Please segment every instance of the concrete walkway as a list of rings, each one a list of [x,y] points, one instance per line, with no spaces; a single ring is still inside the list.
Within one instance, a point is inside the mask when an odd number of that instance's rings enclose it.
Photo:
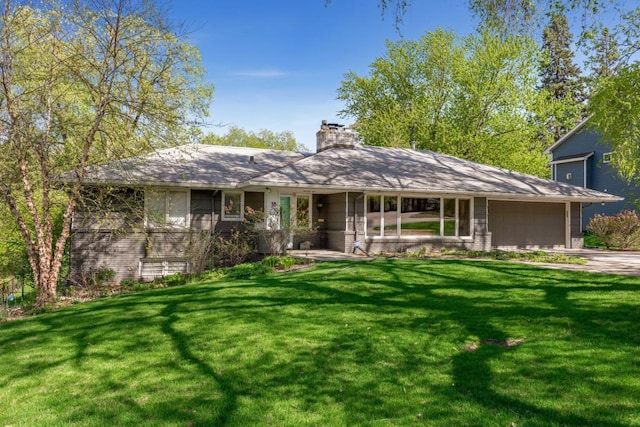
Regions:
[[[316,249],[312,250],[288,250],[287,254],[291,256],[303,258],[308,258],[320,261],[343,260],[355,260],[359,259],[362,260],[373,259],[372,257],[368,257],[362,253],[353,254],[351,253],[345,253],[337,251],[320,249]]]
[[[640,276],[640,251],[609,251],[594,249],[569,249],[565,250],[549,250],[544,252],[551,253],[560,253],[572,256],[578,256],[587,259],[587,263],[583,265],[570,264],[532,263],[533,264],[556,269],[574,270],[610,274],[617,274],[633,276]],[[361,253],[351,254],[327,250],[292,250],[287,253],[293,256],[313,259],[322,261],[339,260],[352,260],[356,259],[365,260],[369,260],[374,259]]]

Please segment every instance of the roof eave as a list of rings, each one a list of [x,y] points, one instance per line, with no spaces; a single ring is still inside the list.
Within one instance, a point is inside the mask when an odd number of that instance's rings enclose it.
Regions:
[[[580,156],[569,158],[558,160],[553,161],[549,162],[550,165],[568,163],[570,163],[579,161],[583,161],[593,156],[595,152],[592,152],[584,156]]]
[[[588,203],[615,202],[625,200],[621,197],[612,195],[595,196],[565,195],[533,194],[491,192],[444,190],[440,190],[431,188],[387,187],[364,187],[298,183],[290,182],[273,182],[251,181],[239,185],[238,188],[250,187],[293,188],[303,188],[308,190],[329,191],[365,192],[372,193],[395,193],[399,192],[410,193],[420,193],[444,195],[476,197],[484,197],[496,199],[511,200],[556,200],[560,202],[579,202]]]

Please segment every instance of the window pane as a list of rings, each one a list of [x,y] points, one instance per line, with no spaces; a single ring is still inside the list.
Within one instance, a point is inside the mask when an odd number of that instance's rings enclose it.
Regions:
[[[380,236],[381,234],[380,228],[381,224],[381,217],[380,213],[381,205],[381,196],[367,196],[367,213],[366,217],[367,225],[367,236]]]
[[[434,198],[401,198],[401,236],[428,235],[440,236],[440,199]]]
[[[241,193],[237,192],[231,193],[224,193],[224,217],[227,218],[240,219],[241,207]]]
[[[383,196],[384,208],[384,236],[398,236],[397,223],[397,196]]]
[[[185,227],[187,223],[187,195],[186,191],[169,191],[168,210],[168,216],[167,220],[169,224]]]
[[[444,231],[444,236],[455,236],[456,234],[455,208],[456,204],[456,199],[444,199],[443,204]]]
[[[470,208],[470,199],[462,199],[457,203],[459,203],[458,224],[458,236],[471,236],[471,231]]]
[[[296,213],[296,217],[297,227],[302,228],[310,228],[309,201],[309,196],[298,196],[297,199]]]
[[[146,213],[149,226],[160,226],[165,224],[166,218],[166,192],[159,192],[149,191],[147,194],[147,211]]]

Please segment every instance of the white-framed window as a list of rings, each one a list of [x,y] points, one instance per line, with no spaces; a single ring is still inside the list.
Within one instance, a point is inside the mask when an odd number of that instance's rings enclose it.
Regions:
[[[184,190],[155,189],[145,191],[145,226],[153,228],[166,227],[189,228],[189,213],[190,191]]]
[[[243,192],[239,191],[224,191],[222,194],[222,221],[239,221],[243,219],[244,201]]]
[[[608,153],[603,153],[603,163],[610,163],[612,160],[613,153],[611,152],[606,152]]]
[[[406,196],[373,194],[366,197],[366,231],[367,237],[410,237],[414,236],[423,237],[471,237],[471,198],[444,198],[425,196]]]

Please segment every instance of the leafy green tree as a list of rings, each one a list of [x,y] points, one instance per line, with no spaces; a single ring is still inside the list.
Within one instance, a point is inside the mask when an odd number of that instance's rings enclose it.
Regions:
[[[614,10],[619,10],[622,4],[613,0],[469,0],[469,6],[473,14],[480,18],[482,25],[488,25],[504,34],[533,34],[544,26],[547,18],[550,14],[559,13],[564,14],[569,13],[581,23],[582,33],[580,37],[589,35],[600,23],[599,15]]]
[[[23,279],[29,270],[26,247],[24,242],[16,225],[12,218],[8,208],[3,203],[0,207],[0,255],[0,283],[10,280]]]
[[[551,12],[570,11],[579,16],[583,25],[584,35],[588,34],[594,26],[598,25],[597,15],[612,8],[619,9],[622,3],[612,0],[468,0],[469,8],[474,15],[480,18],[480,27],[491,27],[507,34],[531,34],[536,29],[541,28],[546,15]],[[410,10],[411,2],[407,0],[377,0],[383,17],[391,10],[394,14],[396,27],[399,28],[405,16]],[[325,0],[325,4],[329,5],[333,0]]]
[[[308,148],[297,142],[291,131],[276,132],[264,129],[256,133],[252,131],[248,131],[232,125],[224,136],[220,136],[213,134],[208,134],[202,137],[202,143],[206,144],[259,148],[303,152],[308,150]]]
[[[549,139],[539,115],[544,111],[546,92],[536,90],[538,57],[538,49],[530,39],[516,36],[502,37],[486,31],[463,38],[440,29],[426,34],[420,41],[405,40],[395,43],[388,43],[386,55],[372,62],[368,76],[360,76],[352,72],[347,74],[339,90],[339,99],[345,100],[346,108],[340,113],[345,117],[355,117],[355,126],[366,144],[409,148],[413,141],[417,147],[454,155],[470,160],[544,176],[548,174],[547,160],[542,152]]]
[[[617,168],[622,176],[631,182],[640,178],[640,150],[639,146],[640,136],[640,87],[640,64],[635,63],[618,70],[616,76],[603,81],[599,90],[593,95],[590,107],[593,114],[589,122],[602,136],[603,140],[611,144],[614,153],[612,162]]]
[[[541,80],[542,87],[549,95],[550,99],[556,106],[554,113],[549,119],[551,129],[558,140],[562,135],[572,128],[583,118],[584,84],[579,67],[574,62],[574,53],[572,47],[573,36],[570,32],[566,17],[563,13],[555,12],[550,15],[550,23],[543,29],[542,46],[544,54],[542,65]]]
[[[612,146],[613,152],[612,162],[617,168],[621,176],[631,183],[640,183],[640,120],[640,64],[635,58],[640,50],[640,7],[624,15],[624,22],[621,26],[620,37],[622,41],[620,48],[622,58],[613,74],[603,77],[600,81],[597,90],[591,99],[590,106],[592,117],[589,122],[593,129],[602,135],[603,140]]]
[[[3,0],[0,4],[0,178],[0,197],[13,217],[25,245],[37,292],[37,305],[46,305],[54,299],[73,213],[89,166],[152,150],[156,147],[181,143],[197,132],[195,120],[206,115],[213,90],[206,82],[196,49],[183,41],[180,33],[170,27],[153,3],[142,0],[95,0],[90,2],[44,0],[37,2]],[[61,212],[60,226],[55,225],[56,212]]]

